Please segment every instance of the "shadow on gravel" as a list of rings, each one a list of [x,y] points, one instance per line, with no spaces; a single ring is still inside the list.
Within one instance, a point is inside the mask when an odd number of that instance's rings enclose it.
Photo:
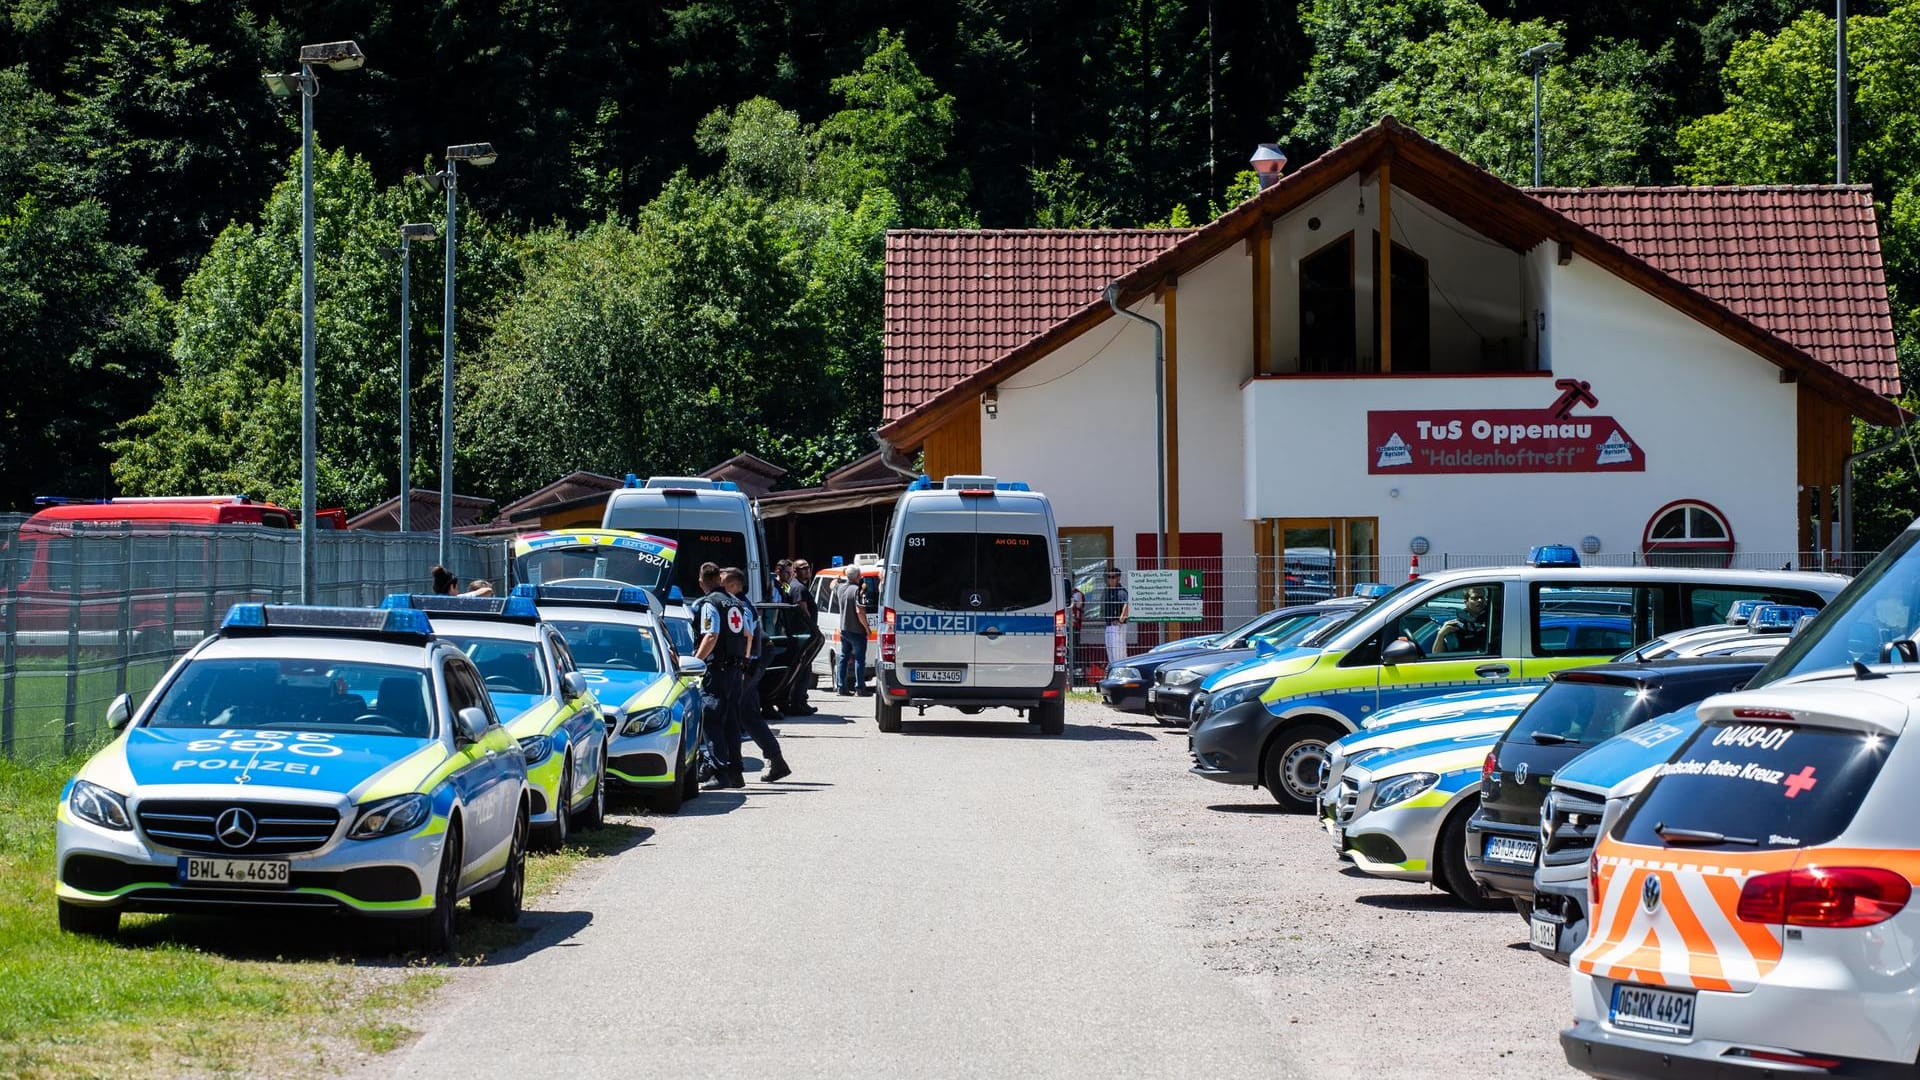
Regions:
[[[1288,811],[1276,803],[1239,804],[1214,804],[1207,807],[1208,810],[1216,812],[1268,816],[1278,816],[1287,815]]]
[[[1435,890],[1429,892],[1360,895],[1354,898],[1355,902],[1366,906],[1395,911],[1442,911],[1464,915],[1487,914],[1513,918],[1510,909],[1496,909],[1478,910],[1467,907],[1456,900],[1449,894]]]

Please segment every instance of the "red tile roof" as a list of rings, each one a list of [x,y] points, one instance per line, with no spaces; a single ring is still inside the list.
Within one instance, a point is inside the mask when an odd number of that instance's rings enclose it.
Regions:
[[[1894,337],[1870,187],[1817,186],[1542,189],[1529,192],[1543,203],[1877,393],[1891,395],[1900,392]]]
[[[893,232],[886,237],[883,415],[890,422],[1099,298],[1105,286],[1191,234],[1192,230],[1004,230],[958,231],[917,230]]]

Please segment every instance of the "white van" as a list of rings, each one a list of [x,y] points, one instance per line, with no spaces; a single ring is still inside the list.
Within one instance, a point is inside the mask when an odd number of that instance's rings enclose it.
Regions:
[[[926,476],[914,482],[898,501],[888,536],[876,677],[876,718],[881,731],[899,731],[905,707],[954,706],[970,714],[987,707],[1016,708],[1048,734],[1063,732],[1067,688],[1064,577],[1052,508],[1045,495],[987,476],[949,476],[937,486]]]
[[[769,571],[764,534],[754,504],[734,483],[699,477],[654,476],[643,481],[630,472],[625,486],[610,493],[603,517],[603,528],[638,531],[675,540],[678,545],[674,582],[687,597],[700,596],[698,573],[703,562],[739,567],[747,573],[749,597],[757,606],[767,601]]]
[[[863,603],[868,625],[866,663],[869,668],[877,659],[877,642],[880,617],[880,585],[885,576],[882,558],[878,553],[855,554],[853,564],[833,566],[817,571],[811,583],[817,611],[817,622],[823,645],[816,667],[832,679],[842,647],[841,643],[843,612],[839,587],[849,580],[859,580],[863,586]]]

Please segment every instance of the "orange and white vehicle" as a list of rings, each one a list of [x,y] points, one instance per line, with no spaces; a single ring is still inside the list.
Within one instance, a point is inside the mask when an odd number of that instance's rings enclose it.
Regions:
[[[868,628],[868,664],[872,665],[878,658],[879,600],[884,582],[883,558],[875,552],[854,555],[853,564],[832,566],[816,571],[810,586],[816,607],[818,628],[824,642],[814,665],[831,679],[841,651],[841,627],[843,613],[839,587],[850,579],[860,581]]]

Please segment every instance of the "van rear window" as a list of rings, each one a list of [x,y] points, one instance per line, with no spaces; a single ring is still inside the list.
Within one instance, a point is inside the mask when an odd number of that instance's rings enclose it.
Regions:
[[[1015,611],[1051,605],[1054,594],[1051,553],[1045,536],[1033,534],[998,533],[913,533],[906,536],[897,593],[903,603],[940,610],[965,611]]]
[[[1844,830],[1883,766],[1894,739],[1864,732],[1773,724],[1729,723],[1703,727],[1658,775],[1613,834],[1630,844],[1714,850],[1768,850],[1829,843]]]
[[[1646,718],[1649,702],[1641,688],[1633,684],[1563,677],[1550,683],[1519,717],[1505,739],[1510,743],[1570,744],[1580,746],[1596,746]]]

